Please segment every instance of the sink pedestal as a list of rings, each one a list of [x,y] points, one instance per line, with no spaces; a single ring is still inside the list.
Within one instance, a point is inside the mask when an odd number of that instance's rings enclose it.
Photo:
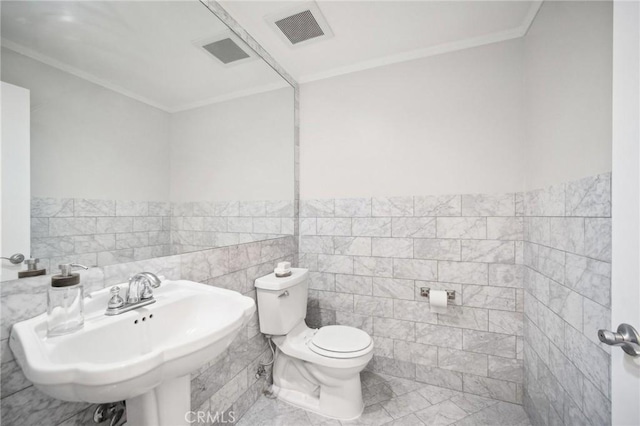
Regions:
[[[181,377],[164,382],[159,386],[144,394],[126,401],[127,413],[127,426],[176,426],[189,425],[187,414],[190,410],[190,375],[186,375]]]

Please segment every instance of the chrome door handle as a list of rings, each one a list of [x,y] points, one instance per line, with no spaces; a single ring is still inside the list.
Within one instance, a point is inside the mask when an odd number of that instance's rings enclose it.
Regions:
[[[640,357],[640,335],[634,327],[628,324],[623,323],[618,326],[617,332],[614,332],[602,329],[598,331],[598,337],[600,341],[608,345],[615,346],[621,346],[624,352],[634,357]]]

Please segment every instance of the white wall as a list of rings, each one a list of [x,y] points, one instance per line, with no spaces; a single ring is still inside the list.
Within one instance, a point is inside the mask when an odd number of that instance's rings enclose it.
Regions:
[[[301,198],[307,198],[517,191],[523,188],[523,159],[522,40],[514,40],[369,70],[302,85],[301,92]]]
[[[526,154],[527,190],[611,171],[612,2],[547,2],[543,4],[524,41],[525,53],[525,101],[527,148]]]
[[[171,201],[287,200],[293,200],[294,173],[293,138],[294,115],[293,106],[293,88],[285,88],[173,114],[171,120]]]
[[[30,254],[30,153],[29,135],[30,131],[29,116],[29,91],[20,87],[1,82],[0,96],[1,106],[0,177],[0,184],[1,190],[0,205],[2,212],[0,216],[0,256],[8,257],[16,253],[21,253],[28,258]],[[17,272],[23,269],[22,264],[14,265],[3,259],[0,270],[0,281],[17,278]]]
[[[287,88],[246,97],[174,114],[167,113],[7,49],[2,48],[2,80],[31,90],[31,158],[32,174],[31,195],[39,197],[57,197],[173,201],[293,199],[293,88]]]
[[[163,201],[169,199],[169,114],[162,111],[6,49],[2,47],[2,80],[29,89],[31,93],[31,158],[32,176],[31,195],[41,197],[66,197],[107,199],[154,200]]]

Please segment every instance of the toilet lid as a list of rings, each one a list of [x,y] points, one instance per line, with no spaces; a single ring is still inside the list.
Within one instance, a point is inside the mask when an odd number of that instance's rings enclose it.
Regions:
[[[326,351],[344,353],[356,352],[365,349],[371,344],[372,340],[370,336],[365,332],[356,328],[347,326],[336,325],[332,326],[326,326],[319,329],[312,339],[311,343],[315,346]]]

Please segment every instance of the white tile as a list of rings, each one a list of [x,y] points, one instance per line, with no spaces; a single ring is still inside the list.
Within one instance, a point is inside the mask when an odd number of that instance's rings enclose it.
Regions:
[[[488,331],[507,334],[522,335],[523,321],[523,314],[519,312],[511,312],[505,311],[489,310]]]
[[[350,274],[354,273],[353,264],[353,257],[349,256],[335,255],[330,255],[318,254],[318,271],[323,272]]]
[[[462,216],[515,216],[515,198],[514,194],[502,194],[498,195],[478,194],[472,195],[462,195]]]
[[[300,217],[310,218],[319,217],[334,217],[334,199],[310,199],[308,200],[300,200]]]
[[[444,401],[424,409],[415,413],[424,423],[430,426],[444,426],[452,424],[461,419],[467,416],[467,413],[451,401]]]
[[[375,277],[373,279],[373,295],[379,297],[387,297],[395,299],[403,299],[414,300],[414,281],[412,280],[399,279]]]
[[[565,214],[569,216],[594,217],[611,217],[611,174],[607,173],[582,179],[568,183],[566,187]]]
[[[414,197],[415,216],[461,216],[461,195],[443,195],[441,196],[420,196]]]
[[[611,300],[610,288],[611,286],[611,264],[588,258],[567,253],[564,278],[564,284],[581,294],[605,306],[610,306]]]
[[[437,315],[431,312],[430,309],[429,304],[412,300],[393,299],[394,313],[394,318],[398,319],[436,324],[437,322]]]
[[[335,199],[335,217],[371,217],[371,198],[350,198],[346,199]]]
[[[88,199],[78,198],[74,200],[74,214],[76,217],[101,216],[115,216],[115,201],[111,200],[104,200]]]
[[[471,374],[464,376],[463,388],[465,392],[509,402],[517,402],[516,395],[516,383],[485,377],[476,376]]]
[[[530,191],[525,193],[525,216],[564,216],[565,210],[565,188],[564,184],[561,184],[541,189]]]
[[[458,349],[462,349],[463,339],[463,330],[459,328],[455,328],[441,325],[417,323],[416,326],[416,341],[425,344],[448,348]]]
[[[462,261],[471,262],[502,263],[515,263],[515,246],[513,241],[502,241],[484,240],[480,241],[468,240],[462,240],[461,245],[461,257]]]
[[[407,361],[412,363],[436,367],[438,366],[438,347],[423,344],[399,340],[395,340],[394,345],[394,350],[395,358],[403,361]]]
[[[488,327],[488,311],[484,309],[454,306],[449,305],[446,313],[438,313],[438,324],[470,329],[486,331]]]
[[[46,218],[53,217],[70,217],[74,215],[74,200],[70,198],[53,198],[31,197],[31,217],[42,217]]]
[[[356,236],[387,237],[391,237],[392,222],[392,218],[352,218],[352,235]]]
[[[416,381],[424,383],[428,383],[428,384],[461,391],[462,389],[462,373],[458,372],[425,366],[420,365],[416,365]],[[420,389],[419,392],[432,403],[438,403],[428,395],[425,394],[424,389]],[[442,395],[443,391],[439,389],[436,395]]]
[[[486,285],[488,282],[488,265],[483,263],[457,262],[450,262],[438,261],[438,281],[447,282],[466,284],[475,284]]]
[[[491,378],[505,380],[522,384],[523,382],[523,360],[503,358],[504,357],[488,356],[488,376]]]
[[[359,275],[389,277],[393,277],[393,260],[390,258],[354,256],[354,274]]]
[[[494,286],[518,288],[522,288],[523,286],[524,273],[523,271],[524,267],[522,265],[496,264],[489,264],[489,285]]]
[[[412,279],[427,281],[432,281],[437,279],[437,262],[430,260],[406,259],[393,259],[393,276],[397,278]]]
[[[394,217],[392,220],[392,237],[435,238],[436,234],[436,218],[428,217]]]
[[[374,317],[374,335],[391,338],[411,341],[415,341],[415,323],[409,321],[405,321],[387,318]]]
[[[437,260],[456,261],[461,261],[461,246],[459,240],[451,239],[414,239],[414,258]]]
[[[371,238],[365,237],[333,237],[335,254],[346,255],[370,256],[372,251],[372,245]]]
[[[585,247],[584,254],[589,257],[607,262],[611,262],[611,218],[585,218]]]
[[[402,418],[414,412],[425,408],[431,405],[431,403],[421,396],[417,391],[413,391],[381,403],[385,410],[395,419]]]
[[[516,296],[515,289],[503,287],[499,287],[472,285],[463,285],[462,296],[464,306],[495,309],[499,310],[514,311],[516,307]]]
[[[522,217],[487,217],[487,238],[497,240],[522,240],[524,235],[524,221]]]
[[[485,376],[487,375],[487,355],[440,347],[438,350],[438,367],[443,369],[457,371],[463,373],[467,373]]]
[[[462,348],[467,351],[509,358],[515,358],[516,354],[516,336],[512,335],[487,332],[472,330],[463,330],[463,344]]]
[[[413,197],[380,197],[372,199],[372,215],[375,217],[404,216],[413,216]]]
[[[487,236],[487,222],[485,217],[462,217],[458,218],[454,217],[438,217],[436,225],[437,227],[437,238],[449,238],[480,239],[485,239]]]
[[[317,234],[320,235],[347,236],[351,235],[351,218],[317,218]]]
[[[335,285],[336,291],[364,295],[372,295],[372,278],[363,276],[351,275],[337,274],[335,277]]]
[[[354,297],[354,312],[363,315],[371,315],[385,317],[393,317],[393,299],[378,297],[365,296],[356,294]]]
[[[386,257],[409,258],[413,258],[413,240],[409,238],[372,238],[372,255],[379,257]]]

